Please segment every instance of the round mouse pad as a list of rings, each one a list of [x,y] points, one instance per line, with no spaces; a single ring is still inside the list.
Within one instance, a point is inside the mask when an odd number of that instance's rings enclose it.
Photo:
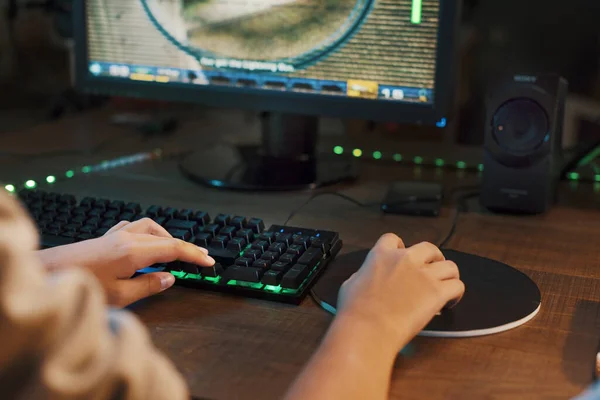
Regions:
[[[452,309],[443,309],[418,336],[445,337],[471,337],[488,335],[506,331],[522,325],[536,316],[541,306],[541,294],[537,285],[525,274],[503,263],[482,257],[451,250],[443,250],[446,259],[454,261],[458,265],[462,281],[465,283],[466,291],[460,303]],[[314,287],[313,292],[315,299],[327,311],[335,314],[339,289],[350,276],[359,269],[370,250],[362,250],[337,257]]]

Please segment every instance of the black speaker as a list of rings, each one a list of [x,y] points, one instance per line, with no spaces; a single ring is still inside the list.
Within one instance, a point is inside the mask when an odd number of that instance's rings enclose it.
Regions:
[[[484,145],[484,167],[480,199],[482,205],[492,211],[516,213],[543,213],[554,204],[562,165],[561,149],[565,102],[568,90],[568,82],[563,78],[551,75],[516,75],[496,87],[488,96],[486,106],[486,119]]]

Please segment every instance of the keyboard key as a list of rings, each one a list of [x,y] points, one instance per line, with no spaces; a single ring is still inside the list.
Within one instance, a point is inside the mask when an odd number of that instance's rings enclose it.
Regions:
[[[240,257],[242,258],[238,258],[235,262],[235,265],[246,267],[249,267],[251,264],[252,266],[253,261],[252,259],[244,257]]]
[[[102,217],[105,212],[105,210],[100,208],[95,208],[91,210],[87,213],[88,217],[98,217],[98,218]]]
[[[45,196],[44,197],[44,201],[47,203],[53,203],[58,202],[59,198],[59,195],[55,193],[49,193]]]
[[[314,248],[320,248],[323,253],[327,253],[330,249],[330,245],[326,243],[323,239],[315,237],[311,237],[310,240],[310,246]]]
[[[92,234],[84,233],[80,234],[79,234],[76,239],[80,241],[89,240],[89,239],[93,239],[95,237]]]
[[[124,210],[126,213],[130,213],[133,215],[140,214],[142,211],[141,207],[139,203],[135,203],[131,202],[125,205]]]
[[[220,214],[214,219],[214,223],[219,225],[219,226],[223,227],[229,224],[231,217],[232,216],[224,214]]]
[[[251,248],[257,250],[258,250],[262,253],[261,254],[269,248],[269,243],[265,241],[259,240],[257,240],[253,242]]]
[[[294,239],[293,240],[293,244],[299,245],[306,249],[309,247],[310,239],[310,237],[302,235],[295,235]]]
[[[45,207],[44,206],[44,211],[51,212],[56,212],[59,207],[57,204],[53,203],[47,203]]]
[[[151,218],[154,218],[162,215],[162,207],[154,205],[152,205],[147,209],[146,214],[148,216]]]
[[[252,218],[247,222],[247,227],[253,231],[254,233],[259,234],[264,231],[265,227],[263,220],[258,218]]]
[[[233,251],[240,253],[246,246],[246,242],[245,239],[236,237],[229,241],[227,245],[227,249]]]
[[[130,222],[134,220],[135,214],[131,212],[128,211],[121,214],[118,219],[121,221],[128,221]]]
[[[280,285],[284,288],[296,289],[299,288],[308,275],[310,271],[309,267],[305,265],[297,264],[288,271],[283,277]]]
[[[218,235],[217,234],[217,233],[220,228],[220,226],[215,224],[211,224],[209,225],[208,225],[203,228],[203,232],[208,233],[210,233],[213,237]]]
[[[151,218],[159,225],[164,226],[166,224],[167,220],[167,218],[160,216],[158,217]]]
[[[181,271],[191,274],[198,274],[200,273],[199,268],[203,268],[193,264],[185,262],[181,262],[179,263],[180,265]]]
[[[167,230],[173,229],[178,230],[185,230],[189,231],[191,235],[195,234],[198,230],[198,223],[194,221],[190,221],[174,219],[171,219],[164,225]]]
[[[232,226],[226,226],[219,230],[219,236],[225,236],[229,239],[232,239],[236,231],[236,228]]]
[[[97,226],[89,225],[85,225],[80,228],[80,232],[83,233],[87,233],[91,234],[95,232],[98,228]]]
[[[73,209],[72,212],[75,215],[87,215],[89,208],[81,207],[81,206]]]
[[[262,283],[267,285],[278,286],[281,280],[283,273],[282,271],[274,270],[270,270],[264,273],[261,281]]]
[[[64,204],[71,205],[75,205],[76,203],[76,201],[75,196],[71,195],[61,195],[58,200],[59,203]]]
[[[287,245],[288,245],[292,244],[293,238],[292,239],[292,234],[286,233],[278,233],[280,234],[275,234],[276,242],[284,243]]]
[[[183,209],[176,214],[176,218],[182,220],[193,220],[194,212],[193,210],[187,209]]]
[[[118,210],[110,210],[106,212],[105,212],[102,218],[114,220],[118,218],[120,214]]]
[[[246,227],[247,221],[245,217],[241,216],[236,216],[232,218],[228,225],[232,226],[238,229],[241,229]]]
[[[252,263],[252,267],[256,268],[260,268],[266,270],[268,270],[269,269],[271,265],[271,261],[266,259],[258,259]]]
[[[264,241],[268,242],[270,245],[275,239],[275,234],[272,232],[264,232],[259,235],[258,239]]]
[[[193,220],[194,220],[200,224],[202,226],[209,224],[210,220],[210,218],[209,214],[205,212],[199,211],[194,215]]]
[[[230,251],[231,250],[221,248],[209,247],[209,254],[216,262],[225,266],[234,265],[235,260],[239,258],[239,253]]]
[[[110,203],[110,201],[106,199],[96,199],[94,203],[94,207],[97,208],[99,208],[105,210],[107,209]]]
[[[260,251],[251,249],[244,252],[244,257],[250,258],[254,260],[258,259],[262,256],[262,252]]]
[[[226,277],[228,280],[232,280],[259,283],[264,272],[263,268],[243,267],[234,265],[226,270]]]
[[[55,221],[62,223],[66,223],[70,221],[71,217],[69,214],[68,214],[63,213],[56,216]]]
[[[104,227],[100,227],[102,228],[98,228],[94,233],[95,236],[98,237],[105,235],[110,229],[111,228]]]
[[[55,213],[47,212],[45,213],[44,213],[40,216],[40,220],[45,221],[53,221],[56,215]]]
[[[288,247],[290,248],[287,249],[287,253],[292,254],[298,256],[304,252],[305,250],[302,246],[296,245],[295,244]]]
[[[172,207],[168,207],[164,209],[163,210],[162,216],[163,216],[169,219],[171,218],[175,218],[176,213],[177,215],[178,210]]]
[[[59,222],[54,222],[48,225],[48,229],[55,230],[60,231],[58,232],[62,231],[63,227],[63,224]]]
[[[263,253],[261,257],[259,258],[273,262],[279,258],[279,254],[274,252],[268,251],[264,253]]]
[[[190,239],[192,235],[190,231],[189,230],[169,229],[168,228],[168,233],[172,235],[174,238],[179,239],[184,241],[188,241]]]
[[[80,206],[88,208],[92,208],[94,204],[94,199],[90,197],[86,197],[80,201]]]
[[[63,227],[64,231],[79,232],[79,227],[80,229],[81,225],[71,223],[69,224],[68,224]]]
[[[97,228],[100,227],[101,220],[98,218],[88,218],[85,224],[87,225],[91,225]]]
[[[200,233],[195,236],[194,244],[201,247],[206,248],[208,247],[213,236],[208,233]]]
[[[109,220],[105,220],[101,223],[101,227],[104,227],[111,228],[117,224],[118,223],[116,220],[112,219],[107,219]]]
[[[222,266],[218,263],[217,263],[212,266],[208,267],[202,267],[200,270],[202,276],[211,277],[217,277],[223,275],[224,271]]]
[[[70,215],[72,214],[73,207],[69,205],[61,205],[57,210],[58,213]]]
[[[278,261],[273,264],[272,263],[271,269],[277,271],[281,272],[285,272],[290,269],[290,268],[292,264],[280,261]]]
[[[249,229],[241,229],[237,231],[236,236],[239,237],[243,238],[249,243],[253,241],[255,236],[253,231]]]
[[[321,250],[317,248],[313,248],[311,247],[298,259],[297,264],[301,264],[306,265],[310,268],[314,267],[322,258],[323,254]]]
[[[71,223],[77,223],[81,225],[83,225],[86,221],[87,220],[86,216],[82,215],[78,215],[72,218]]]
[[[79,234],[77,232],[71,231],[64,231],[59,235],[63,237],[76,238]]]
[[[122,201],[113,201],[108,205],[108,209],[113,210],[119,211],[119,213],[124,209],[125,205],[126,204]]]
[[[41,235],[40,240],[40,245],[42,249],[49,248],[74,243],[76,239],[66,237],[51,235]]]
[[[283,243],[275,242],[277,243],[273,243],[269,248],[269,252],[277,253],[278,256],[284,254],[287,248],[287,246]]]
[[[214,237],[211,242],[210,247],[216,248],[223,249],[225,248],[229,239],[228,237],[219,235],[219,236]]]

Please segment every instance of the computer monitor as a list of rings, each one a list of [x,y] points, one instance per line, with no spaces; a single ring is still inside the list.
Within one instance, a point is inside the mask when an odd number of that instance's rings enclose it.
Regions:
[[[191,156],[182,162],[181,169],[188,177],[212,186],[245,189],[291,189],[319,186],[355,177],[356,172],[346,159],[320,154],[316,149],[319,116],[408,123],[435,124],[443,120],[451,104],[460,3],[456,0],[79,0],[74,3],[76,79],[77,87],[88,93],[201,103],[212,106],[256,110],[262,113],[263,142],[256,146],[233,148],[227,146]]]

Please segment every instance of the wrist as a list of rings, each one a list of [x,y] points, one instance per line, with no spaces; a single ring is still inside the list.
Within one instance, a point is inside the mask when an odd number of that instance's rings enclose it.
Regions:
[[[336,316],[329,330],[324,343],[327,346],[342,348],[350,363],[354,357],[359,362],[364,362],[366,357],[369,359],[376,359],[378,364],[383,363],[391,367],[395,360],[399,351],[394,335],[390,332],[381,329],[379,325],[370,320],[351,313],[341,313]]]

